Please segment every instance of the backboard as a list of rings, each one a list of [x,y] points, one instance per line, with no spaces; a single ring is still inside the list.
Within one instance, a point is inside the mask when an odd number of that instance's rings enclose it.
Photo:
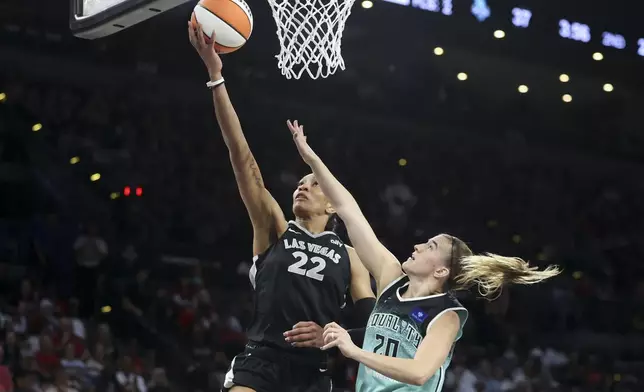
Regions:
[[[162,13],[191,0],[70,0],[70,28],[75,36],[86,39],[94,39],[104,37],[118,32]]]

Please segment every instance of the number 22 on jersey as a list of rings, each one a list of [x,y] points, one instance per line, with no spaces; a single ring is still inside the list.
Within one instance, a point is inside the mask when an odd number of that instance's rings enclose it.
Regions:
[[[309,260],[308,256],[303,252],[297,251],[292,253],[292,256],[297,260],[288,267],[288,271],[292,273],[308,277],[319,281],[323,281],[324,277],[320,272],[324,270],[326,266],[326,262],[323,258],[316,256],[310,258],[310,261],[316,265],[312,268],[307,270],[304,266],[306,265]]]

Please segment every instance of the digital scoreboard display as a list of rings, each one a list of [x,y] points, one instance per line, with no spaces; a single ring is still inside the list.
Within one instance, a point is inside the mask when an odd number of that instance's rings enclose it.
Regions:
[[[566,39],[584,43],[596,42],[603,46],[623,51],[631,51],[635,54],[644,57],[644,33],[639,37],[626,37],[616,31],[606,31],[598,28],[594,28],[580,20],[572,20],[568,18],[561,18],[552,21],[552,31],[558,31],[559,39]],[[468,11],[471,16],[480,22],[485,22],[489,17],[502,18],[507,18],[516,28],[529,29],[534,18],[540,17],[538,12],[524,6],[501,10],[495,8],[495,3],[490,0],[468,0],[472,2]],[[428,12],[438,13],[447,16],[457,14],[452,0],[383,0],[383,1],[413,8]]]

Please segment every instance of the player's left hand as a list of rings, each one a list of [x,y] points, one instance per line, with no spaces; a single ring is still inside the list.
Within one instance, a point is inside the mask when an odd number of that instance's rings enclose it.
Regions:
[[[309,321],[304,322],[299,322],[290,330],[284,333],[285,340],[295,347],[310,347],[321,348],[323,345],[323,328],[315,322]]]
[[[327,350],[333,347],[338,347],[344,356],[348,358],[353,358],[360,348],[355,345],[347,331],[336,323],[334,322],[328,324],[324,327],[324,331],[323,335],[324,339],[324,345],[321,350]]]
[[[291,120],[287,120],[287,125],[293,137],[296,146],[304,162],[310,165],[319,157],[316,154],[308,144],[306,136],[304,134],[304,129],[303,125],[300,125],[297,120],[291,123]]]

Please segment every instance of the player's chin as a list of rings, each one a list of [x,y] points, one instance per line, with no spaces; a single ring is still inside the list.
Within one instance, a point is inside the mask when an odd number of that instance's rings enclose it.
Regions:
[[[293,205],[292,209],[294,214],[299,217],[303,217],[311,215],[311,212],[315,210],[313,203],[307,199],[298,199],[293,201]]]
[[[410,268],[413,264],[414,260],[410,258],[407,259],[407,260],[403,262],[401,266],[404,273],[405,272],[407,274]]]

